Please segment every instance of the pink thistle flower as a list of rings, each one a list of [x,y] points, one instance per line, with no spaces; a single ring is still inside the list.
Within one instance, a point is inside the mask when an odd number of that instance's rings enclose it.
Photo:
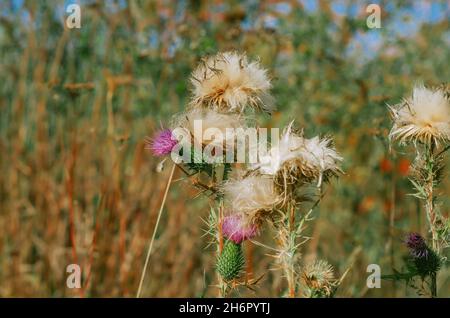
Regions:
[[[222,231],[224,236],[235,243],[238,244],[242,243],[245,240],[250,239],[254,237],[258,234],[258,227],[254,224],[245,224],[241,214],[233,214],[224,218],[222,226]]]
[[[173,136],[171,129],[165,129],[158,132],[153,139],[147,141],[147,149],[150,149],[155,156],[163,156],[169,154],[178,142]]]
[[[412,256],[416,258],[420,258],[427,257],[428,255],[428,248],[426,244],[425,240],[420,234],[416,233],[412,232],[414,233],[409,233],[405,240],[405,244],[409,249]]]

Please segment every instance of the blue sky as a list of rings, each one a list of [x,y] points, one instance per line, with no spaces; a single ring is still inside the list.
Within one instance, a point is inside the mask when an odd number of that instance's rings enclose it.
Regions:
[[[358,55],[362,52],[363,59],[372,58],[384,40],[383,33],[387,34],[391,37],[411,37],[418,31],[422,23],[433,23],[441,21],[445,19],[450,19],[450,1],[439,1],[424,0],[420,1],[411,1],[411,8],[396,9],[392,1],[387,3],[384,9],[389,13],[393,11],[393,17],[390,22],[382,25],[382,31],[376,29],[357,33],[349,46],[349,54],[355,51]],[[334,0],[330,2],[332,10],[338,15],[345,16],[355,16],[365,13],[365,9],[368,3],[379,3],[379,1],[374,1]],[[12,0],[7,4],[3,3],[1,6],[1,14],[6,15],[10,12],[15,13],[19,13],[24,5],[24,0]],[[62,17],[65,13],[65,7],[70,4],[75,3],[80,3],[80,4],[92,2],[91,0],[63,0],[55,2],[60,4],[56,5],[55,16]],[[319,10],[318,0],[298,0],[308,12],[314,12]],[[275,10],[280,13],[287,13],[292,9],[289,3],[281,2],[273,5]],[[104,0],[108,4],[112,4],[108,8],[113,12],[127,6],[127,0],[118,0],[118,7],[112,5],[116,1],[109,0]],[[277,18],[269,16],[264,17],[263,23],[268,27],[276,28],[278,24]],[[186,0],[182,0],[178,2],[177,15],[178,19],[182,18],[184,9],[186,4]],[[242,24],[243,28],[251,28],[256,22],[255,17],[251,17]],[[21,13],[22,21],[29,21],[29,17],[25,10]],[[158,35],[152,34],[148,35],[152,43],[157,42]],[[255,0],[247,0],[245,4],[249,7],[256,4]],[[450,42],[450,30],[445,36]],[[218,10],[223,9],[222,5]]]

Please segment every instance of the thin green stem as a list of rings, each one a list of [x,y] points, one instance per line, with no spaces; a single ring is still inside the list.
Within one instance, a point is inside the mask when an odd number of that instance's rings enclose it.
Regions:
[[[217,221],[218,219],[217,226],[217,257],[222,253],[223,247],[223,239],[222,228],[223,216],[224,204],[222,196],[218,196],[218,214]],[[216,184],[217,180],[217,176],[221,176],[221,182],[225,181],[228,176],[227,170],[225,165],[216,165],[213,170],[213,174],[214,178],[213,179]],[[229,289],[227,282],[225,282],[219,273],[217,273],[218,281],[219,293],[219,297],[225,298]],[[221,166],[225,170],[218,174],[217,171]]]
[[[426,168],[428,173],[426,182],[425,187],[426,198],[425,203],[426,212],[428,221],[430,226],[430,230],[432,235],[432,244],[433,250],[439,254],[440,251],[438,239],[438,235],[436,227],[436,214],[434,200],[434,196],[435,178],[434,173],[435,169],[434,154],[434,146],[432,145],[426,148]]]
[[[432,247],[435,252],[440,256],[440,247],[437,227],[436,226],[436,219],[437,219],[435,207],[434,188],[436,184],[435,176],[436,166],[434,152],[435,148],[433,143],[432,145],[426,147],[426,160],[425,164],[426,166],[427,176],[425,186],[425,191],[426,195],[425,204],[426,211],[432,237]],[[431,297],[433,298],[437,297],[437,273],[432,273],[430,276],[431,283],[430,286]]]
[[[217,221],[218,219],[217,230],[217,256],[218,258],[221,254],[223,249],[223,236],[222,231],[223,213],[222,208],[223,210],[223,200],[219,198],[219,205],[218,214]],[[227,284],[223,279],[220,274],[220,273],[217,272],[218,283],[219,291],[219,297],[224,298],[226,297],[227,293]]]
[[[283,219],[280,223],[280,227],[278,230],[279,234],[280,250],[281,250],[280,259],[282,267],[288,286],[288,297],[294,298],[296,293],[296,273],[295,268],[297,243],[296,245],[297,231],[295,216],[295,205],[289,202],[286,207],[284,214]]]
[[[436,298],[437,296],[437,273],[432,273],[431,276],[431,284],[430,288],[431,290],[431,294],[432,298]]]

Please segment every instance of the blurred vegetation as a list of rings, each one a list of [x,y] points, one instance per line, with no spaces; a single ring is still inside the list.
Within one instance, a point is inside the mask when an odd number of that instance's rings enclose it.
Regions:
[[[406,249],[401,242],[406,232],[415,231],[427,235],[424,211],[415,198],[408,196],[412,189],[407,177],[411,151],[389,148],[387,140],[390,123],[386,105],[399,102],[418,81],[430,85],[438,85],[450,79],[450,13],[447,1],[434,1],[444,18],[414,23],[418,16],[413,14],[407,20],[413,1],[379,2],[382,9],[382,29],[367,29],[366,1],[336,1],[349,11],[339,14],[329,1],[315,1],[317,8],[309,11],[302,1],[118,1],[81,1],[81,29],[64,29],[65,7],[69,1],[3,1],[0,5],[0,213],[0,296],[85,296],[90,297],[135,296],[148,242],[154,227],[168,172],[156,173],[157,160],[144,150],[144,138],[152,133],[173,114],[184,109],[189,92],[188,76],[203,55],[225,50],[239,50],[259,59],[272,75],[278,110],[272,117],[262,116],[260,122],[269,127],[282,127],[294,118],[307,136],[331,134],[344,157],[345,175],[327,189],[327,194],[308,229],[312,238],[302,249],[303,258],[326,258],[341,274],[353,263],[337,297],[414,296],[404,285],[382,281],[382,289],[367,289],[367,264],[380,264],[383,274],[401,266]],[[178,181],[171,190],[145,282],[144,296],[215,296],[214,257],[202,235],[203,220],[208,214],[208,202],[193,199],[196,193],[186,184]],[[285,287],[282,280],[266,250],[249,243],[245,246],[249,275],[264,275],[255,292],[241,290],[241,296],[279,297]],[[81,291],[66,288],[66,266],[71,263],[81,264],[83,276]],[[438,285],[439,295],[450,297],[449,270],[442,270]],[[448,216],[450,185],[447,177],[441,189],[443,214]],[[270,237],[262,240],[270,245]]]

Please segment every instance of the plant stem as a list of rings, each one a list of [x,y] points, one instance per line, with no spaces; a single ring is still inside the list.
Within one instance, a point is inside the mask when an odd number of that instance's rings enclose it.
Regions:
[[[145,277],[150,257],[157,231],[160,220],[168,193],[173,177],[176,165],[174,162],[167,183],[164,194],[159,211],[155,226],[151,240],[149,246],[147,253],[145,262],[136,296],[136,298],[139,298],[142,290],[143,284]]]
[[[432,249],[440,256],[440,248],[438,234],[436,227],[436,214],[434,200],[435,174],[435,169],[434,144],[430,144],[432,145],[426,147],[426,161],[427,177],[425,187],[425,192],[426,196],[425,205],[426,212],[432,236]],[[431,284],[430,286],[431,296],[433,298],[437,297],[437,273],[432,273],[430,276]]]
[[[218,258],[221,254],[223,249],[223,236],[222,232],[223,212],[223,200],[220,200],[219,203],[218,215],[217,234],[217,256]],[[221,298],[225,298],[227,293],[227,285],[226,283],[218,272],[217,273],[218,281],[219,293],[219,297]]]
[[[292,251],[290,263],[288,280],[289,288],[289,297],[294,299],[295,295],[295,284],[296,278],[294,266],[295,253],[296,251],[295,246],[292,246]],[[289,234],[291,238],[293,245],[295,245],[295,211],[294,207],[290,204],[289,211]]]
[[[434,251],[439,255],[440,251],[438,240],[438,235],[436,227],[436,217],[434,201],[434,192],[435,180],[434,176],[435,164],[433,156],[434,150],[434,146],[432,145],[426,148],[426,162],[428,174],[425,186],[425,191],[426,195],[425,206],[427,217],[429,223],[432,236],[432,246]]]
[[[430,279],[431,277],[431,285],[430,290],[431,288],[431,294],[432,298],[436,298],[437,296],[437,273],[432,273]]]
[[[280,225],[279,234],[280,247],[282,252],[281,257],[281,262],[282,266],[288,285],[288,298],[295,298],[296,284],[296,274],[295,270],[296,254],[296,241],[297,233],[296,235],[295,216],[295,206],[291,203],[289,203],[286,208],[283,219]]]
[[[223,247],[223,238],[222,229],[224,205],[223,198],[219,196],[218,202],[218,206],[219,206],[218,210],[217,235],[217,258],[222,253]],[[219,175],[222,182],[227,179],[227,171],[224,165],[216,165],[214,169],[213,177],[214,185],[215,186],[217,182],[217,178]],[[228,285],[223,279],[219,273],[217,273],[218,281],[219,293],[219,297],[224,298],[227,296]],[[220,174],[217,170],[222,167],[224,169]]]

